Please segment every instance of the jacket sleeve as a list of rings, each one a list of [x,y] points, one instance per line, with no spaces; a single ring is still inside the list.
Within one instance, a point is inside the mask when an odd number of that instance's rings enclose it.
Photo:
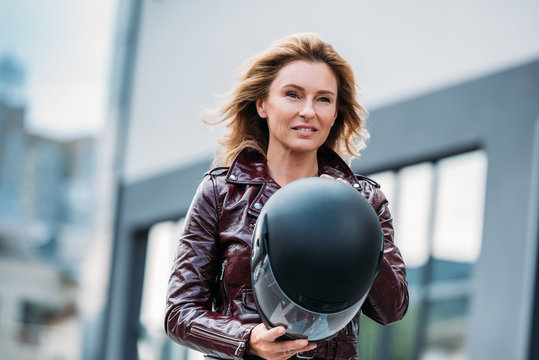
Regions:
[[[199,186],[187,214],[169,282],[166,306],[165,323],[165,329],[169,337],[176,342],[207,354],[223,358],[243,358],[252,328],[257,324],[244,324],[234,318],[212,311],[213,293],[214,285],[220,264],[219,237],[218,233],[219,223],[219,211],[216,191],[213,177],[208,174]]]
[[[362,308],[363,313],[380,324],[388,324],[402,319],[407,311],[409,299],[408,286],[406,275],[406,268],[400,252],[393,239],[394,233],[392,222],[392,217],[388,208],[388,202],[385,196],[378,187],[369,184],[365,190],[364,194],[370,202],[378,215],[382,228],[384,239],[384,247],[382,263],[379,271],[367,298]]]

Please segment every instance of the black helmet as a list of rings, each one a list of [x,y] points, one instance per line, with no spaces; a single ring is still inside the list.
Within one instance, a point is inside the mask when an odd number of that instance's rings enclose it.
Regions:
[[[295,181],[279,189],[266,203],[257,221],[253,236],[251,260],[251,272],[256,306],[263,321],[268,327],[282,325],[287,328],[287,338],[306,338],[310,341],[317,341],[331,337],[344,327],[357,313],[364,302],[380,266],[383,252],[383,235],[378,217],[369,202],[352,186],[332,179],[313,177]]]

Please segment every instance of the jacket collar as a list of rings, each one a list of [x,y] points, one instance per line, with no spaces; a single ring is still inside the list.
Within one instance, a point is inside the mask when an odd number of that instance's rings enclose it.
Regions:
[[[268,171],[267,162],[264,156],[256,150],[248,147],[241,150],[232,163],[226,177],[227,182],[242,184],[263,184],[273,180],[269,176]],[[327,174],[336,178],[341,178],[351,184],[357,183],[357,179],[350,168],[340,157],[337,153],[330,149],[323,147],[318,150],[318,164],[320,174]]]

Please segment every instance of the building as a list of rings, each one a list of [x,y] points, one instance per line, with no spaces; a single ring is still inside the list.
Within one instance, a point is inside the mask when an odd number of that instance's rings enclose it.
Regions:
[[[539,184],[539,61],[536,57],[468,75],[455,82],[380,104],[371,111],[368,125],[373,138],[361,159],[352,163],[355,170],[378,179],[390,200],[397,224],[397,241],[409,262],[412,303],[406,319],[390,327],[379,327],[364,320],[359,348],[365,359],[536,359],[539,355],[539,345],[532,340],[539,336],[539,280],[537,264]],[[327,7],[325,17],[296,3],[275,2],[270,9],[259,4],[154,2],[124,1],[121,7],[113,86],[112,111],[118,136],[117,213],[108,302],[106,309],[101,358],[110,359],[190,358],[195,355],[165,339],[162,327],[166,281],[181,223],[203,173],[208,170],[220,129],[213,131],[199,126],[198,107],[214,105],[213,93],[226,91],[232,85],[231,70],[276,38],[301,28],[317,29],[357,68],[361,68],[360,47],[354,43],[358,33],[347,16],[361,13],[361,6],[342,1],[342,8]],[[321,21],[334,16],[347,21]],[[273,28],[266,18],[280,20]],[[244,14],[265,14],[263,18]]]
[[[92,237],[94,222],[93,180],[94,154],[94,140],[90,138],[61,141],[30,133],[25,126],[25,114],[24,107],[0,101],[0,324],[0,341],[4,356],[15,359],[72,359],[80,356],[83,329],[78,312],[80,273],[80,263]]]

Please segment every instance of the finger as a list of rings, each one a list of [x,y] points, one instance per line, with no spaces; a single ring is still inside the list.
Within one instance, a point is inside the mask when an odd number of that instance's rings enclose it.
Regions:
[[[293,355],[291,351],[289,350],[284,350],[283,352],[285,360],[286,359],[287,359],[291,357]]]
[[[283,356],[281,356],[285,359],[291,358],[293,356],[299,354],[297,353],[301,353],[313,350],[318,346],[315,344],[308,344],[308,345],[298,348],[290,348],[286,349],[282,352]]]
[[[296,353],[304,352],[308,351],[313,350],[317,347],[317,344],[315,343],[311,343],[302,348],[298,349],[296,349]]]
[[[340,178],[336,178],[331,176],[327,174],[321,174],[320,177],[325,178],[334,179],[346,184],[348,184],[348,182],[344,180],[345,179],[338,177]]]
[[[288,349],[284,351],[285,355],[290,356],[292,356],[298,353],[305,352],[312,350],[314,350],[317,346],[317,344],[311,344],[307,343],[307,345],[300,347],[288,348]]]
[[[293,348],[292,346],[291,350],[292,350],[295,352],[299,351],[305,347],[307,347],[309,344],[307,340],[305,339],[298,339],[300,340],[296,340],[292,341]]]
[[[296,354],[296,351],[293,349],[288,349],[283,352],[284,356],[285,360],[286,359],[290,358]]]
[[[283,353],[287,358],[292,356],[298,352],[304,351],[309,348],[309,344],[307,340],[303,339],[299,339],[299,340],[288,341],[282,342],[282,346],[281,350]]]
[[[282,326],[278,326],[270,329],[269,330],[264,337],[266,340],[271,342],[274,341],[281,336],[285,334],[286,330],[286,328]]]

